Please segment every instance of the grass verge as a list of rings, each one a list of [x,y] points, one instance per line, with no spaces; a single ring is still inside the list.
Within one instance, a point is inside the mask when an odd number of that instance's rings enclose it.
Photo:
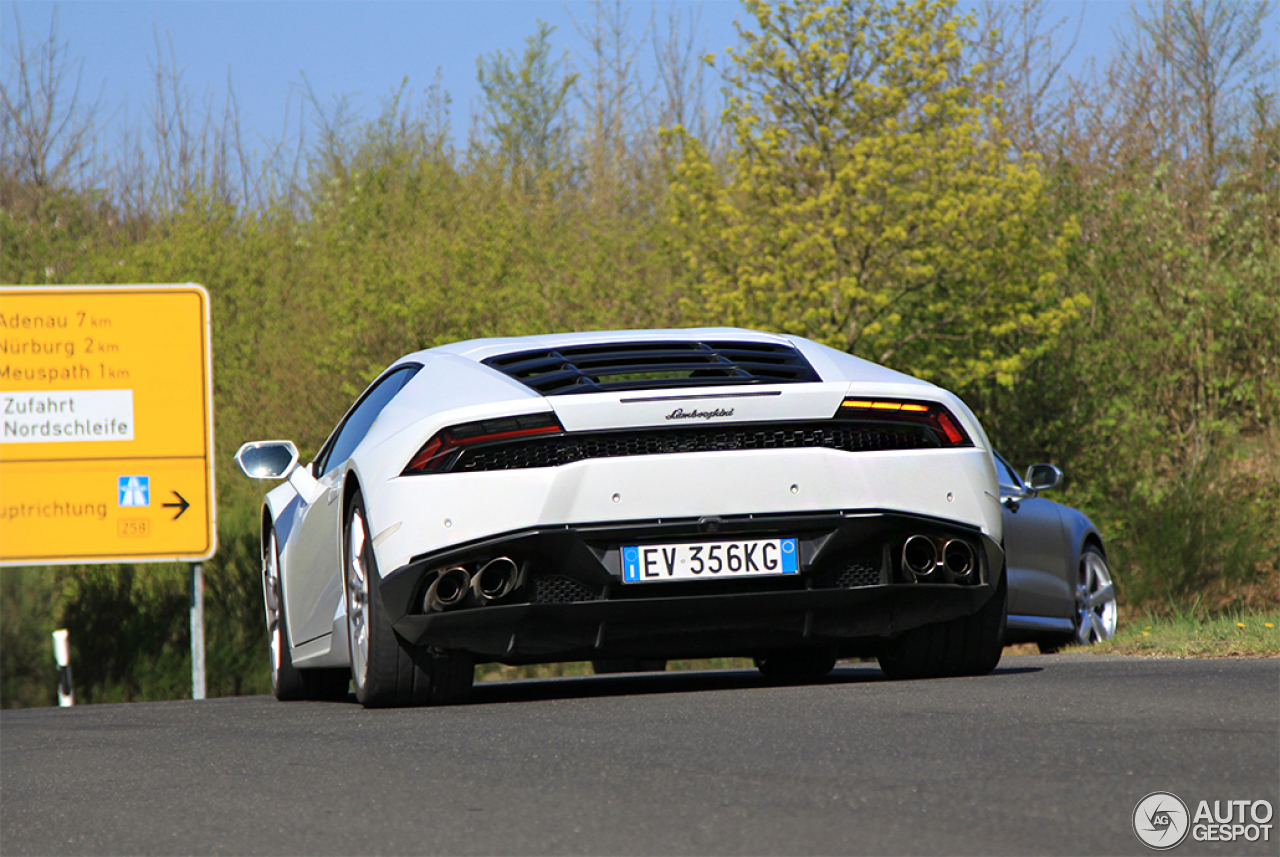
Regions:
[[[1127,617],[1122,615],[1120,626],[1114,639],[1090,646],[1071,646],[1064,650],[1068,652],[1156,657],[1280,657],[1280,610],[1265,610],[1208,615],[1176,612],[1167,616],[1148,613]],[[1029,648],[1028,653],[1034,653],[1034,646]]]
[[[1166,616],[1146,613],[1133,617],[1123,617],[1115,638],[1089,647],[1073,646],[1066,648],[1065,652],[1156,657],[1280,657],[1280,609],[1203,615],[1192,613],[1174,613]],[[476,681],[487,681],[592,675],[590,662],[569,662],[515,667],[498,664],[486,664],[477,668]],[[735,658],[711,659],[671,661],[667,667],[668,671],[712,669],[752,669],[751,659]],[[1038,654],[1038,649],[1032,644],[1006,647],[1005,655]]]
[[[500,664],[486,664],[478,667],[476,673],[476,681],[496,681],[529,678],[547,678],[592,675],[593,671],[590,662],[567,662],[521,666],[508,666]],[[706,670],[715,669],[754,669],[753,660],[746,658],[714,658],[716,659],[674,660],[668,662],[666,671]]]
[[[1073,646],[1066,648],[1065,652],[1158,657],[1280,657],[1280,610],[1231,612],[1211,616],[1177,612],[1167,615],[1145,613],[1135,617],[1123,617],[1115,638],[1092,646]],[[487,681],[592,675],[590,662],[569,662],[514,667],[498,664],[486,664],[477,668],[476,681]],[[750,659],[738,658],[669,661],[667,671],[713,669],[750,669],[755,667]],[[1005,655],[1035,654],[1039,651],[1033,644],[1006,647]]]

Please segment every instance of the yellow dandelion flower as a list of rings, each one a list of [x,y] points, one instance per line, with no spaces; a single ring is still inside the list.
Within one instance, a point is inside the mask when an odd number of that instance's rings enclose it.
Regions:
[[[1148,631],[1143,631],[1142,634],[1145,637],[1150,635]]]
[[[1267,628],[1272,628],[1274,627],[1273,623],[1267,622],[1263,625]]]
[[[1245,623],[1240,622],[1236,622],[1237,627],[1242,629],[1246,627]]]

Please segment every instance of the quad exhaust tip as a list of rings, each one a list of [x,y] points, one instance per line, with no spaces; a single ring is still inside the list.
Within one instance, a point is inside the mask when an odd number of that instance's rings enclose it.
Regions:
[[[461,606],[471,594],[475,602],[484,605],[503,598],[516,589],[520,579],[518,566],[510,557],[502,556],[490,560],[482,565],[473,573],[462,566],[453,566],[439,572],[423,597],[423,609],[427,612],[437,612]]]
[[[941,540],[922,535],[913,535],[905,541],[901,558],[904,566],[917,580],[928,576],[941,568],[957,579],[970,576],[977,568],[977,557],[973,548],[968,542],[960,539]]]
[[[424,599],[424,607],[429,612],[445,610],[456,606],[462,602],[469,590],[471,581],[469,573],[462,566],[456,566],[441,571],[429,588]]]
[[[913,535],[906,540],[903,549],[903,565],[917,578],[925,576],[933,572],[938,562],[938,555],[936,546],[933,540],[925,536],[919,535]]]
[[[478,601],[483,604],[503,598],[515,589],[518,581],[518,568],[511,558],[503,556],[494,559],[483,565],[471,578],[471,589]]]
[[[949,572],[958,577],[968,576],[976,567],[976,559],[973,549],[967,542],[957,539],[952,539],[945,544],[943,552],[943,563]]]

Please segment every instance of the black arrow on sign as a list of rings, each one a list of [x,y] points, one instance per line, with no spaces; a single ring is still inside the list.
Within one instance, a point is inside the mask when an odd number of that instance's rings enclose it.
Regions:
[[[177,491],[171,491],[179,501],[176,503],[166,503],[161,505],[166,508],[177,508],[179,510],[172,520],[178,520],[190,505]]]

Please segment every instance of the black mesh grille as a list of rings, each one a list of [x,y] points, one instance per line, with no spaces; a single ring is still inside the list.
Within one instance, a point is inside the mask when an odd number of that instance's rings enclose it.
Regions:
[[[489,358],[482,363],[505,373],[545,396],[605,391],[671,389],[703,386],[820,381],[819,376],[799,351],[789,345],[749,342],[687,342],[631,343],[574,346],[550,350],[526,351]]]
[[[571,603],[597,600],[597,594],[590,588],[578,581],[564,576],[554,575],[537,578],[534,583],[533,601],[539,603]]]
[[[848,588],[877,585],[881,583],[881,574],[879,566],[868,562],[852,562],[836,576],[835,585],[841,588]]]
[[[454,472],[470,472],[557,466],[585,459],[673,453],[798,448],[825,448],[850,452],[934,448],[942,445],[929,426],[909,424],[892,425],[834,421],[817,423],[803,423],[650,429],[638,429],[625,432],[584,432],[545,437],[519,438],[466,448],[447,470]]]

